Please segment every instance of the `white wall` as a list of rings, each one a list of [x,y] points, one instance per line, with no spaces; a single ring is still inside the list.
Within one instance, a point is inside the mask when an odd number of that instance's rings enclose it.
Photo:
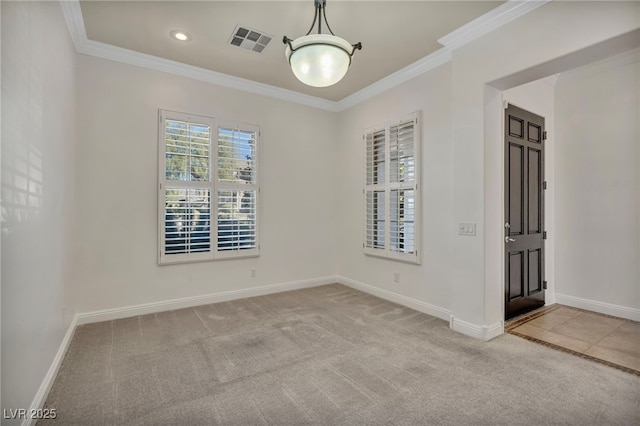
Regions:
[[[2,409],[29,408],[54,358],[75,311],[73,289],[70,283],[70,249],[74,218],[74,176],[76,55],[58,2],[1,2],[2,16],[2,237]],[[62,317],[66,305],[66,317]]]
[[[340,260],[339,273],[343,277],[416,300],[446,311],[450,308],[451,239],[453,230],[452,213],[452,202],[451,87],[451,65],[448,63],[346,111],[340,114],[339,207],[340,215]],[[418,265],[382,259],[363,255],[363,220],[364,148],[362,136],[366,128],[382,123],[421,109],[422,123],[422,178],[421,186],[422,208],[422,264]],[[400,272],[400,283],[394,283],[394,272]]]
[[[340,114],[342,187],[339,202],[345,219],[341,221],[341,253],[340,274],[348,279],[371,285],[375,291],[392,292],[451,311],[454,318],[453,329],[481,338],[489,338],[500,333],[503,317],[503,181],[502,90],[575,67],[606,53],[606,46],[595,48],[601,42],[622,37],[623,41],[614,43],[616,48],[635,39],[623,35],[640,27],[639,3],[626,2],[552,2],[454,51],[452,62]],[[417,266],[367,257],[362,254],[362,160],[361,136],[363,128],[415,109],[424,109],[425,156],[423,183],[424,218],[423,265]],[[525,107],[542,112],[548,119],[548,132],[553,135],[553,87],[530,87],[516,88],[504,94]],[[455,225],[459,222],[476,222],[477,237],[458,236]],[[553,204],[556,199],[551,190],[547,207],[549,232],[554,227]],[[553,277],[554,269],[553,242],[549,241],[547,272]],[[546,177],[552,177],[555,170],[551,154]],[[393,284],[393,271],[401,272],[400,284]],[[522,101],[528,92],[531,96],[526,102]],[[436,134],[436,145],[429,147]],[[435,231],[435,235],[427,235],[430,229]],[[426,191],[438,187],[432,194]],[[438,172],[429,177],[430,170]]]
[[[75,270],[78,283],[78,311],[82,313],[289,282],[335,276],[337,270],[335,189],[337,185],[335,169],[338,142],[335,114],[167,74],[86,56],[79,58],[77,212],[77,244]],[[158,108],[209,116],[260,125],[261,129],[260,147],[261,155],[260,257],[256,258],[162,266],[157,266],[157,134]],[[256,278],[250,278],[251,268],[256,268]]]
[[[501,109],[500,92],[486,84],[638,28],[638,2],[553,2],[454,52],[453,61],[338,115],[166,74],[74,54],[57,3],[2,2],[2,348],[2,407],[29,407],[73,314],[337,275],[418,301],[477,327],[501,321],[502,192],[502,138],[487,137],[501,133],[499,120],[485,121],[487,102]],[[262,129],[261,257],[257,258],[157,267],[157,108],[169,109],[258,124]],[[412,265],[365,256],[362,252],[362,129],[415,110],[423,110],[423,220],[422,265]],[[622,162],[628,189],[613,192],[614,204],[624,206],[638,228],[638,201],[627,204],[621,200],[639,186],[638,163],[624,157]],[[455,222],[476,222],[477,237],[457,237]],[[626,264],[623,277],[638,281],[638,270]],[[623,135],[632,158],[640,161],[637,143],[631,147]],[[601,258],[609,267],[616,265],[616,257]],[[611,303],[622,303],[606,294],[596,294]],[[13,195],[34,189],[32,198]],[[632,287],[623,287],[624,296],[633,297]],[[400,284],[392,283],[395,271],[400,272]],[[250,278],[250,268],[256,268],[257,278]],[[67,317],[62,319],[62,306],[67,305]],[[631,236],[625,246],[633,248]],[[556,102],[556,111],[565,107]]]
[[[640,310],[640,146],[640,68],[638,51],[611,59],[606,63],[573,72],[559,78],[556,88],[556,119],[557,141],[555,148],[557,156],[556,214],[557,222],[556,255],[557,272],[556,288],[559,295],[629,308]],[[563,303],[577,302],[564,298]]]
[[[499,134],[501,129],[486,129],[485,115],[488,101],[497,114],[501,114],[501,105],[492,101],[496,93],[486,93],[489,83],[530,69],[544,71],[534,67],[572,54],[602,41],[622,35],[640,27],[639,3],[632,2],[551,2],[454,51],[452,65],[452,88],[454,215],[454,222],[473,221],[479,224],[477,238],[453,237],[452,308],[454,317],[460,319],[461,328],[453,328],[476,336],[477,326],[489,329],[498,328],[502,318],[502,270],[503,232],[501,191],[494,190],[502,185],[502,138],[486,138],[492,134]],[[557,69],[542,75],[528,74],[529,82],[563,70]],[[470,333],[465,324],[473,325]]]

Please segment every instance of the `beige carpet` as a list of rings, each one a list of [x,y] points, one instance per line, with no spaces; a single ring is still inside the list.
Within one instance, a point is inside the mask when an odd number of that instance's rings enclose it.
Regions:
[[[640,377],[555,350],[507,334],[485,343],[451,331],[445,322],[337,284],[284,293],[82,326],[78,328],[45,405],[58,411],[58,419],[37,424],[82,425],[307,425],[627,425],[640,424]]]

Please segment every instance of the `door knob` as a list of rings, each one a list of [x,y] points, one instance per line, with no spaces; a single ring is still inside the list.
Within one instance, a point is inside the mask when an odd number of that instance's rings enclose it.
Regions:
[[[505,242],[512,242],[516,241],[515,239],[511,238],[508,236],[505,237]]]

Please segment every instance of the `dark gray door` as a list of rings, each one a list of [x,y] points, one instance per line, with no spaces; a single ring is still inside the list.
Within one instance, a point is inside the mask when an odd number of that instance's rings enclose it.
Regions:
[[[505,112],[505,246],[505,319],[515,317],[544,305],[544,187],[544,147],[545,141],[544,118],[509,104]]]

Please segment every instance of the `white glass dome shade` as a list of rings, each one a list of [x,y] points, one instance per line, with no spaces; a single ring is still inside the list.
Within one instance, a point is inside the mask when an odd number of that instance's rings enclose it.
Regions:
[[[351,63],[351,58],[354,48],[349,42],[337,36],[326,34],[313,34],[300,37],[291,41],[291,45],[287,44],[285,54],[296,77],[305,84],[315,87],[326,87],[335,84],[345,76]]]

